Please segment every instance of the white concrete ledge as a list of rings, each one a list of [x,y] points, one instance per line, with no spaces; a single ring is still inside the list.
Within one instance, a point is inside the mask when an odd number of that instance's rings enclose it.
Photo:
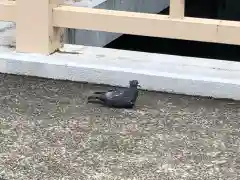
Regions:
[[[235,62],[218,60],[176,56],[159,54],[148,53],[128,51],[109,49],[97,47],[91,47],[76,45],[66,45],[61,51],[49,56],[34,54],[16,53],[13,47],[15,46],[15,27],[14,23],[0,22],[0,72],[5,73],[44,77],[48,78],[69,80],[76,81],[83,81],[93,83],[114,85],[123,86],[127,86],[129,80],[136,79],[140,81],[143,89],[185,94],[194,95],[209,96],[219,98],[227,98],[240,100],[240,62]]]
[[[217,98],[227,98],[240,100],[240,63],[227,61],[176,56],[138,52],[128,51],[73,45],[66,45],[61,51],[50,56],[32,54],[16,53],[13,49],[5,47],[0,47],[0,72],[5,73],[44,77],[46,78],[61,79],[76,81],[81,81],[100,84],[106,84],[122,86],[127,86],[129,80],[136,79],[140,81],[143,89],[193,95],[209,96]]]

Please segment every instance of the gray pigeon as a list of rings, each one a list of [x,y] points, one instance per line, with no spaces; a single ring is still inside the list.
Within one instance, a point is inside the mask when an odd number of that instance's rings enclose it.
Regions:
[[[108,107],[119,108],[133,108],[137,99],[138,95],[138,87],[140,87],[139,83],[137,80],[133,80],[129,82],[129,87],[127,88],[119,88],[111,89],[106,92],[94,92],[94,94],[93,95],[88,97],[88,102],[91,103],[99,103],[103,105]]]

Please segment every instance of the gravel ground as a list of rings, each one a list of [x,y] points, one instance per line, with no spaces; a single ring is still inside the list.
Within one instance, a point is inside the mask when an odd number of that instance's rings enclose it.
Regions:
[[[240,124],[238,120],[240,116],[240,103],[226,100],[218,100],[150,92],[141,92],[137,106],[134,110],[109,109],[92,104],[86,104],[86,96],[93,90],[105,89],[107,87],[72,82],[48,80],[38,78],[7,75],[0,74],[1,81],[0,92],[0,177],[9,180],[118,180],[227,180],[240,180]]]

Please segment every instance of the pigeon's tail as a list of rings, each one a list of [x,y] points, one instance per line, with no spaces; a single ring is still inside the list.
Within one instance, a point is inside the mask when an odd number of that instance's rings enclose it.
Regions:
[[[98,95],[102,95],[106,93],[107,92],[94,92],[94,94]]]
[[[101,94],[95,95],[97,94],[90,96],[88,98],[88,103],[94,103],[103,104],[104,102],[103,98],[100,96],[99,95]]]

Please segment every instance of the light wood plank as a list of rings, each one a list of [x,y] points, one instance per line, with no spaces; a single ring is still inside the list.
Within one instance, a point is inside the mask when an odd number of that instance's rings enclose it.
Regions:
[[[78,29],[82,29],[102,31],[129,34],[148,36],[169,38],[178,39],[199,41],[219,43],[234,44],[240,45],[240,39],[239,35],[240,29],[240,22],[226,21],[207,19],[194,18],[186,17],[182,19],[172,19],[168,16],[142,13],[138,13],[118,11],[86,8],[65,6],[54,8],[53,13],[53,20],[54,26],[61,27],[66,27]]]
[[[173,18],[183,18],[185,15],[185,0],[170,0],[170,17]]]
[[[0,1],[0,21],[15,21],[15,5],[16,5],[15,1],[10,1],[4,0],[6,1]]]
[[[61,36],[63,32],[61,28],[57,28],[52,26],[52,7],[56,7],[60,4],[61,0],[17,0],[17,4],[16,11],[17,15],[16,18],[17,25],[16,30],[16,48],[18,52],[40,53],[45,54],[49,54],[59,49],[62,45],[62,38]]]

